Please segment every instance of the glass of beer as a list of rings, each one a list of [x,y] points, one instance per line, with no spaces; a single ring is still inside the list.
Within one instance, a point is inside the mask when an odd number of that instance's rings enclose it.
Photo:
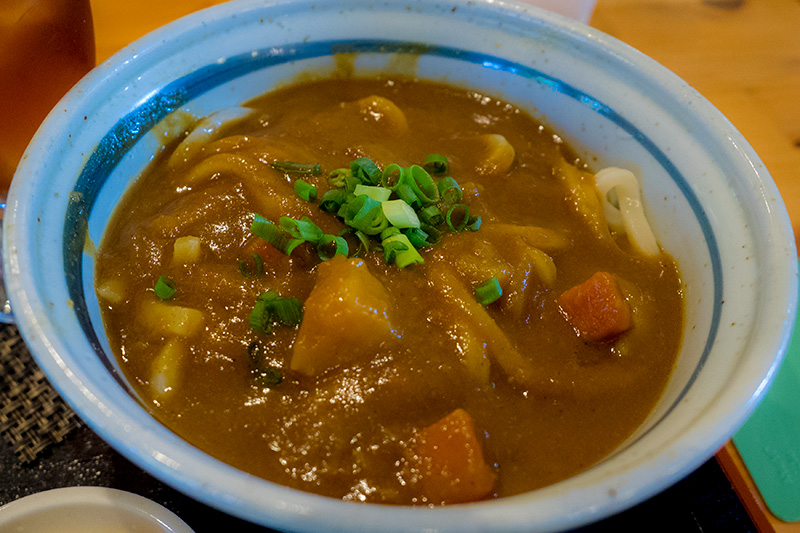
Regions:
[[[25,149],[43,120],[60,99],[95,63],[95,45],[90,0],[0,0],[0,244],[2,240],[2,218],[9,186]],[[0,322],[13,323],[13,315],[6,297],[2,268],[0,264]]]
[[[42,121],[59,100],[95,63],[94,31],[89,0],[0,0],[0,203],[4,205],[10,183],[23,152]]]

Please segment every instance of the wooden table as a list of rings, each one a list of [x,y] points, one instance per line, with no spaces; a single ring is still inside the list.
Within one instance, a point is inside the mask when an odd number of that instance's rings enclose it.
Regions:
[[[590,24],[646,53],[683,78],[721,110],[751,143],[770,171],[780,190],[794,226],[800,227],[800,52],[800,0],[599,0]],[[135,2],[119,2],[115,0],[92,0],[97,46],[98,63],[144,34],[183,15],[225,1],[221,0],[139,0]],[[753,519],[762,531],[798,531],[800,526],[784,524],[771,516],[760,499],[732,444],[727,444],[719,454],[718,458],[737,488]]]

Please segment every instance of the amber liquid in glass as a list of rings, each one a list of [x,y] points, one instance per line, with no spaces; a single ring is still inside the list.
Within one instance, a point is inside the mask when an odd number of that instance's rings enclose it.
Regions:
[[[0,0],[0,201],[4,203],[8,188],[24,150],[45,117],[58,101],[95,63],[94,34],[89,0]]]

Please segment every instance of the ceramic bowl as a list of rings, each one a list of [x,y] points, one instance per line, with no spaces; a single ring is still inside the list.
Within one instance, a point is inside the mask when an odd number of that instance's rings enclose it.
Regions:
[[[134,531],[156,533],[193,533],[192,529],[173,513],[162,506],[139,495],[111,488],[82,486],[53,489],[29,495],[0,507],[0,531],[24,533],[62,533],[72,531],[85,533]]]
[[[473,0],[386,2],[371,0],[244,0],[223,4],[172,23],[138,41],[89,73],[54,109],[27,150],[11,189],[5,221],[4,262],[11,301],[21,333],[51,382],[93,430],[134,463],[184,493],[231,514],[263,525],[298,531],[545,531],[575,527],[620,511],[659,492],[686,475],[714,454],[746,419],[765,392],[782,358],[794,319],[797,293],[797,257],[788,216],[773,181],[752,148],[722,115],[690,86],[649,58],[614,39],[580,23],[515,2]],[[469,87],[505,98],[548,123],[596,168],[613,165],[630,168],[642,176],[645,207],[659,241],[675,258],[681,271],[686,307],[683,348],[663,397],[641,428],[609,457],[579,475],[540,490],[499,500],[435,508],[351,504],[278,486],[229,467],[183,441],[153,419],[132,396],[108,347],[93,289],[93,243],[99,243],[115,203],[170,133],[168,117],[177,109],[202,116],[283,85],[302,72],[332,73],[336,68],[335,54],[353,54],[354,72],[407,74]]]

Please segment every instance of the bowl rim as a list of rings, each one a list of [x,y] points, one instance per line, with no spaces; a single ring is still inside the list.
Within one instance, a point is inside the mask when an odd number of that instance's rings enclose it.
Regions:
[[[105,524],[121,526],[126,516],[134,516],[148,523],[150,527],[159,529],[167,533],[193,533],[191,528],[175,514],[163,506],[149,499],[134,493],[112,488],[88,486],[76,486],[51,489],[31,494],[0,506],[0,529],[32,519],[40,522],[43,516],[51,515],[50,519],[56,516],[64,517],[65,513],[73,518],[81,518],[75,512],[82,507],[90,507],[96,510],[106,510],[116,514],[113,519],[116,524]]]
[[[676,457],[663,461],[661,474],[666,472],[658,486],[641,487],[620,495],[608,507],[591,509],[537,524],[545,529],[573,526],[606,516],[643,499],[679,479],[713,454],[733,432],[753,410],[773,378],[786,347],[796,311],[797,279],[796,259],[784,264],[775,257],[774,272],[788,280],[788,289],[784,295],[786,319],[772,339],[766,342],[771,353],[777,354],[764,369],[762,360],[747,367],[760,377],[744,384],[752,391],[741,410],[731,413],[720,408],[724,415],[716,422],[717,438],[706,437],[701,451],[689,445],[679,448]],[[16,255],[19,239],[13,226],[22,214],[20,199],[31,193],[21,184],[12,184],[10,208],[6,215],[12,229],[4,246],[4,257],[14,309],[20,309],[20,329],[37,361],[50,376],[53,371],[67,375],[66,381],[57,381],[53,384],[91,427],[119,451],[151,473],[171,458],[150,456],[144,458],[114,435],[111,427],[96,423],[97,418],[109,417],[108,406],[98,405],[99,399],[78,379],[69,375],[69,369],[60,355],[57,340],[52,338],[47,324],[41,324],[33,312]],[[156,52],[163,41],[175,33],[197,31],[198,25],[210,20],[220,20],[245,10],[289,2],[264,2],[257,0],[239,0],[213,7],[180,19],[140,39],[99,66],[59,103],[56,109],[68,109],[106,75],[124,73],[149,54]],[[457,0],[453,3],[466,8],[471,3],[487,9],[500,9],[519,16],[532,16],[565,32],[571,38],[584,39],[625,61],[637,66],[650,76],[655,76],[673,91],[687,91],[689,86],[651,59],[615,39],[579,23],[517,3],[501,1],[490,4]],[[745,158],[752,162],[755,175],[766,196],[780,198],[776,187],[753,150],[724,117],[696,92],[688,91],[688,100],[707,111],[717,126],[730,126],[730,139]],[[525,495],[493,501],[433,510],[438,515],[461,517],[455,522],[465,524],[481,517],[492,521],[500,529],[514,527],[501,517],[509,508],[526,499]],[[343,502],[277,487],[276,494],[285,501],[274,508],[272,513],[281,513],[280,506],[287,506],[289,518],[313,514],[309,509],[321,506],[324,514],[333,507],[340,508]],[[226,499],[225,492],[211,487],[198,487],[183,471],[166,481],[175,487],[196,497],[199,491],[205,503],[242,517],[237,501]],[[771,222],[782,246],[792,231],[787,214],[778,207],[772,214]],[[47,130],[59,127],[60,114],[53,111],[33,143],[47,143]],[[382,524],[383,506],[376,505],[375,513],[368,511],[374,524]],[[430,514],[431,510],[405,508],[416,516]],[[558,494],[558,488],[545,488],[535,492],[539,494]],[[259,519],[252,508],[246,511],[245,518]],[[254,488],[264,483],[255,479],[245,483]],[[19,168],[35,167],[35,163],[28,159]],[[682,453],[690,453],[695,460],[686,463]],[[636,487],[636,481],[627,480],[622,485]],[[796,254],[792,238],[787,251]],[[219,468],[238,471],[218,462]]]

